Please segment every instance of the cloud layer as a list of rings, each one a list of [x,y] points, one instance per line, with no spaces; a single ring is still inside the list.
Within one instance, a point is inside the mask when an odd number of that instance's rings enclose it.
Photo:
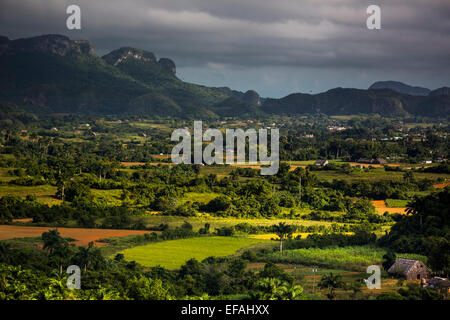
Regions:
[[[242,90],[255,89],[265,96],[281,96],[293,91],[316,92],[339,86],[366,88],[372,81],[392,79],[433,88],[450,84],[450,2],[446,0],[381,0],[375,2],[356,0],[184,0],[141,0],[121,1],[115,0],[77,1],[37,0],[2,0],[0,7],[0,32],[10,38],[25,37],[47,33],[61,33],[75,39],[87,39],[93,42],[98,54],[102,54],[121,46],[132,46],[152,51],[158,56],[168,56],[176,61],[180,76],[186,80],[198,82],[209,85],[228,86]],[[82,14],[82,31],[70,31],[65,28],[66,7],[71,4],[79,4]],[[366,28],[366,9],[369,4],[380,4],[382,29],[373,31]]]

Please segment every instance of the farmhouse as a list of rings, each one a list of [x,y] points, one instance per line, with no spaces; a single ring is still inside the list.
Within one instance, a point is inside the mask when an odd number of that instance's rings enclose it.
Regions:
[[[315,160],[315,165],[318,166],[324,166],[328,165],[328,160],[317,160],[316,162]]]
[[[381,158],[376,158],[375,160],[374,158],[374,163],[377,164],[386,164],[387,162],[385,159]]]
[[[392,275],[402,276],[407,280],[428,279],[432,276],[429,270],[426,266],[422,261],[418,260],[407,259],[399,258],[388,270],[387,272]]]

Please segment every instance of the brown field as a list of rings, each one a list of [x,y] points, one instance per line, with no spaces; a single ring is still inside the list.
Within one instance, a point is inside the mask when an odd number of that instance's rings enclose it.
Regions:
[[[14,219],[11,221],[16,222],[20,222],[25,223],[34,221],[33,220],[33,218],[22,218],[20,219]]]
[[[444,182],[446,183],[437,184],[433,186],[435,189],[444,188],[450,185],[450,182]]]
[[[158,154],[156,155],[152,155],[153,158],[160,159],[170,159],[171,155],[169,154],[164,154],[162,155]]]
[[[373,200],[372,203],[375,207],[378,213],[382,215],[383,214],[387,211],[390,214],[398,213],[401,214],[406,214],[406,208],[393,208],[387,207],[387,205],[385,201],[383,200]]]
[[[117,237],[149,233],[153,231],[133,230],[98,229],[80,228],[56,228],[61,234],[62,237],[66,237],[76,239],[74,242],[75,245],[86,245],[90,242],[94,242],[95,246],[103,246],[107,243],[98,242],[96,241],[104,238]],[[7,225],[0,225],[0,240],[4,240],[17,238],[36,237],[40,237],[43,233],[55,228],[49,227],[31,227]]]
[[[145,165],[145,162],[120,162],[120,164],[127,167],[134,166],[141,166]]]

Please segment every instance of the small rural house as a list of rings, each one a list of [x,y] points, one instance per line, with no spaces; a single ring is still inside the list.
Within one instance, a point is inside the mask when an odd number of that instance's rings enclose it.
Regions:
[[[378,164],[386,164],[387,162],[385,159],[381,158],[376,158],[373,163]]]
[[[318,166],[324,166],[328,165],[328,160],[317,160],[316,162],[315,160],[315,165]]]
[[[386,271],[391,275],[395,275],[404,277],[407,280],[429,279],[431,277],[431,273],[427,267],[423,262],[419,260],[407,259],[400,258]]]

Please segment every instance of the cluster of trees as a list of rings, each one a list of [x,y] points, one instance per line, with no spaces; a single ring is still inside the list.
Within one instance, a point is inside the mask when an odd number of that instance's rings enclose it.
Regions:
[[[194,216],[201,212],[206,212],[221,216],[248,217],[274,217],[278,216],[299,217],[294,208],[309,208],[315,210],[307,219],[343,222],[358,222],[387,223],[390,219],[374,214],[374,209],[367,200],[354,201],[350,198],[384,199],[389,198],[408,199],[408,192],[426,190],[432,186],[433,181],[417,180],[407,172],[403,182],[382,181],[378,182],[361,181],[353,182],[338,180],[329,183],[318,180],[312,171],[334,169],[348,173],[354,170],[349,166],[338,166],[331,164],[323,168],[312,166],[291,171],[288,164],[282,163],[276,176],[260,177],[257,170],[249,168],[236,168],[228,178],[219,179],[214,174],[200,175],[200,165],[156,166],[147,164],[130,172],[121,167],[120,161],[136,160],[129,155],[139,151],[142,145],[129,142],[126,146],[112,136],[135,133],[144,133],[141,128],[125,123],[121,126],[110,125],[103,120],[89,118],[67,117],[56,119],[50,118],[31,125],[30,139],[22,139],[17,132],[7,130],[1,138],[3,146],[1,151],[14,154],[16,159],[8,160],[7,166],[19,168],[11,172],[18,177],[9,182],[18,185],[37,185],[46,183],[57,186],[56,197],[71,204],[63,207],[58,206],[48,215],[49,209],[42,207],[32,212],[36,222],[52,223],[71,220],[70,207],[80,210],[81,214],[74,218],[83,226],[94,226],[99,217],[109,217],[104,226],[130,227],[129,215],[138,214],[143,210],[162,211],[167,215]],[[288,122],[285,129],[287,134],[281,141],[283,151],[294,155],[297,148],[304,147],[306,151],[313,148],[315,153],[329,157],[376,157],[381,152],[396,152],[414,143],[410,141],[403,146],[398,143],[352,140],[347,138],[362,138],[375,133],[389,134],[393,123],[386,123],[379,119],[356,120],[350,124],[359,128],[331,134],[327,129],[329,125],[336,125],[335,120],[319,117],[316,128],[295,119]],[[91,124],[88,130],[103,134],[91,140],[85,139],[79,143],[70,143],[58,138],[74,127],[78,127],[81,121]],[[92,194],[91,189],[111,190],[122,189],[120,201],[124,208],[117,209]],[[178,201],[187,191],[196,192],[215,192],[221,195],[207,204]],[[146,132],[152,135],[151,144],[159,143],[165,147],[160,150],[166,153],[171,145],[164,138],[164,131],[154,128]],[[429,139],[422,144],[438,149],[447,143],[430,134]],[[308,128],[315,132],[314,139],[298,139],[300,131]],[[186,124],[167,120],[166,124],[171,127]],[[118,210],[126,213],[123,221],[113,212]],[[7,221],[11,219],[11,215],[4,212],[2,220]],[[37,135],[38,130],[44,130],[47,134]],[[51,131],[52,127],[60,127],[61,131]],[[143,146],[148,148],[150,141],[145,141]],[[340,216],[330,212],[342,212]],[[364,133],[364,124],[368,131]]]
[[[413,136],[404,137],[395,141],[390,140],[395,136],[403,135],[405,131],[401,132],[397,129],[398,125],[384,123],[382,118],[364,120],[359,122],[352,120],[345,124],[331,123],[325,121],[315,126],[298,123],[296,127],[287,125],[287,133],[283,136],[280,146],[280,153],[283,160],[298,160],[335,159],[339,158],[354,161],[360,158],[404,158],[400,161],[415,163],[428,159],[449,158],[449,141],[438,135],[437,132],[448,132],[448,127],[435,128],[435,131],[426,129],[415,130],[410,132],[427,137],[420,141],[416,141]],[[338,132],[331,132],[327,131],[327,126],[344,126],[349,129]],[[312,138],[298,139],[306,134],[314,136]],[[384,137],[385,141],[379,141]]]
[[[450,174],[450,163],[448,161],[444,162],[439,164],[440,165],[428,167],[423,169],[422,171],[425,172],[441,173]]]
[[[450,275],[450,188],[448,187],[443,190],[436,192],[424,197],[416,197],[408,206],[408,215],[402,216],[392,228],[388,234],[379,239],[379,245],[389,248],[394,251],[399,252],[412,252],[422,254],[428,256],[428,264],[435,273],[446,276]]]
[[[308,235],[308,237],[304,239],[294,239],[287,241],[285,247],[288,249],[313,248],[323,248],[333,246],[343,247],[347,246],[364,245],[374,245],[376,242],[376,235],[368,230],[368,228],[358,227],[353,235],[349,235],[340,233],[322,234],[314,234]]]
[[[429,179],[416,180],[413,173],[410,171],[404,174],[404,181],[393,181],[389,180],[373,181],[368,181],[364,180],[360,181],[354,181],[350,182],[346,180],[339,180],[335,179],[331,183],[327,182],[322,182],[321,185],[332,189],[341,191],[344,194],[350,197],[364,197],[374,199],[383,200],[388,198],[395,199],[409,199],[407,192],[431,190],[436,181]]]
[[[98,249],[90,243],[87,247],[73,247],[55,229],[42,234],[43,248],[29,247],[13,247],[1,241],[0,246],[0,273],[2,277],[0,284],[0,300],[19,299],[132,299],[141,300],[197,298],[208,299],[215,297],[225,297],[237,294],[255,299],[300,299],[305,297],[301,287],[294,285],[292,277],[272,263],[266,264],[263,271],[256,273],[247,269],[247,260],[238,258],[220,258],[210,257],[200,262],[194,259],[187,261],[179,270],[170,271],[158,266],[145,271],[138,263],[125,261],[122,254],[117,254],[114,259],[104,258]],[[65,268],[73,263],[81,268],[82,290],[68,290],[66,285],[67,279]]]
[[[140,169],[127,178],[115,172],[107,179],[87,173],[75,174],[69,179],[57,181],[56,197],[65,201],[61,204],[50,207],[29,200],[21,201],[17,198],[14,202],[14,206],[8,205],[2,215],[5,222],[14,218],[31,217],[37,223],[64,223],[71,219],[76,221],[80,226],[93,227],[97,224],[98,218],[106,218],[103,227],[130,228],[132,222],[130,218],[134,215],[140,215],[146,210],[162,211],[165,215],[196,216],[200,212],[207,212],[218,216],[251,217],[274,217],[281,216],[295,218],[300,214],[295,209],[299,207],[317,210],[303,218],[313,220],[325,220],[339,222],[357,222],[368,221],[372,223],[388,223],[391,219],[377,215],[373,206],[364,196],[375,196],[378,190],[385,193],[392,189],[407,189],[406,183],[382,182],[355,182],[335,181],[328,184],[320,181],[307,169],[298,168],[291,172],[288,165],[282,164],[279,172],[276,176],[265,178],[260,177],[245,181],[229,177],[219,179],[213,174],[200,177],[198,166],[181,165],[177,166],[151,166],[146,169]],[[119,205],[107,203],[100,198],[94,197],[91,188],[111,189],[122,188]],[[179,202],[185,192],[214,192],[221,195],[204,204],[197,202]],[[355,201],[352,197],[362,197]]]
[[[439,291],[427,288],[423,288],[417,283],[407,283],[406,286],[401,288],[396,291],[392,292],[384,292],[378,295],[376,299],[379,300],[418,300],[422,301],[435,300],[441,300],[445,297]]]

